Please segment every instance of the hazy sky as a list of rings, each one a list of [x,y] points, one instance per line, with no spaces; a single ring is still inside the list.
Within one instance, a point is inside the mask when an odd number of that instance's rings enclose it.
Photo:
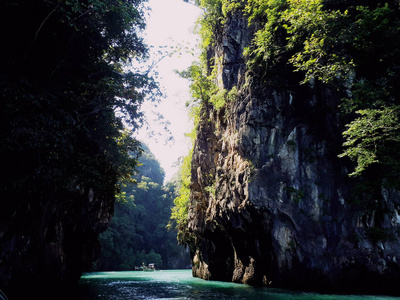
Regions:
[[[188,113],[185,107],[185,102],[190,98],[189,91],[189,82],[179,77],[173,70],[177,70],[181,71],[187,69],[196,58],[189,53],[183,52],[180,56],[176,54],[171,57],[164,58],[157,66],[160,77],[159,81],[161,85],[165,90],[166,98],[161,101],[156,107],[150,103],[144,103],[143,109],[150,123],[152,129],[156,134],[149,138],[149,131],[144,128],[139,131],[138,138],[146,143],[152,152],[160,162],[166,173],[166,182],[179,168],[172,166],[177,162],[179,158],[187,155],[190,141],[183,135],[191,130],[192,126],[192,122],[188,119]],[[201,12],[198,8],[181,0],[149,0],[149,4],[152,10],[148,19],[146,33],[147,44],[154,46],[154,51],[157,51],[159,46],[166,46],[165,50],[171,50],[170,46],[182,45],[189,48],[196,48],[198,45],[198,37],[193,32],[195,23]],[[167,135],[162,125],[151,121],[157,118],[157,113],[161,113],[169,124],[168,128],[172,134],[174,141],[166,143]]]

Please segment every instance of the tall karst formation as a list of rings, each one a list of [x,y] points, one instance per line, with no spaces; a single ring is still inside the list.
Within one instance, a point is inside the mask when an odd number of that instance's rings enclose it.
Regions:
[[[368,88],[357,89],[362,84],[384,78],[388,82],[399,75],[398,60],[392,57],[377,58],[386,40],[381,34],[381,45],[372,50],[379,26],[399,26],[398,2],[366,4],[360,1],[212,1],[214,6],[205,5],[207,11],[220,14],[219,21],[213,23],[212,41],[205,50],[207,67],[218,90],[234,91],[234,97],[218,107],[211,101],[203,101],[194,148],[191,171],[191,189],[186,230],[182,239],[191,249],[194,275],[206,279],[231,281],[264,286],[345,291],[399,293],[400,265],[399,215],[400,201],[398,181],[390,179],[391,174],[398,174],[383,163],[375,161],[357,176],[349,176],[357,165],[347,157],[338,158],[345,148],[343,133],[358,115],[344,110],[345,103],[357,102],[357,95]],[[399,99],[396,89],[392,89],[390,98],[382,106],[398,108]],[[393,72],[377,74],[379,59],[387,70],[392,68]],[[356,39],[361,36],[370,49],[362,50],[363,45]],[[374,36],[364,28],[370,25],[376,31]],[[398,28],[391,33],[399,38]],[[320,24],[312,18],[325,22]]]

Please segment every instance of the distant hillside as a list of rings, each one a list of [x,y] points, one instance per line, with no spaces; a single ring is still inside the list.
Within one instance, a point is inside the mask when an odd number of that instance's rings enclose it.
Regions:
[[[159,269],[184,268],[190,267],[190,258],[188,250],[183,247],[177,245],[176,230],[167,231],[166,226],[170,217],[174,199],[177,195],[178,182],[170,182],[163,186],[164,172],[158,161],[150,151],[147,146],[143,145],[144,152],[139,159],[138,173],[135,177],[137,184],[124,189],[125,195],[125,202],[116,202],[115,211],[109,227],[100,237],[102,248],[100,256],[94,265],[95,270],[133,270],[143,264],[155,263],[155,267]]]

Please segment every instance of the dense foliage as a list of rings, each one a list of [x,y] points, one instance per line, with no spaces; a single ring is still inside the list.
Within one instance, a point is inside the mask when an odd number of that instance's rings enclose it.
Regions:
[[[138,34],[145,27],[143,0],[126,0],[106,1],[94,0],[46,1],[37,0],[33,1],[3,1],[0,8],[2,30],[0,68],[1,111],[0,126],[1,151],[3,160],[0,187],[2,206],[0,217],[2,223],[7,223],[31,204],[52,199],[65,199],[90,188],[101,194],[111,196],[118,192],[121,180],[127,179],[138,161],[128,153],[138,150],[139,145],[123,128],[123,120],[136,129],[140,124],[141,116],[137,110],[145,96],[157,96],[157,86],[147,74],[127,71],[122,67],[146,59],[147,48]]]
[[[38,289],[46,281],[46,286],[78,280],[82,270],[88,267],[98,248],[98,236],[107,226],[112,213],[115,197],[123,200],[122,187],[133,182],[131,177],[138,163],[137,158],[130,153],[140,153],[140,143],[131,137],[131,132],[124,128],[127,123],[134,131],[141,125],[142,119],[139,108],[145,97],[154,98],[159,96],[158,86],[148,73],[140,71],[135,68],[147,59],[147,47],[140,36],[144,28],[145,0],[51,0],[5,0],[0,3],[1,56],[0,61],[0,149],[2,161],[0,175],[0,286],[18,285],[22,281]]]
[[[184,268],[190,265],[189,255],[183,247],[178,247],[176,239],[176,230],[167,230],[166,226],[170,217],[173,200],[177,196],[178,184],[174,179],[163,187],[164,171],[148,148],[143,144],[144,151],[139,160],[140,162],[139,173],[134,177],[137,183],[134,187],[128,187],[124,189],[126,201],[116,203],[114,216],[107,230],[99,236],[102,246],[101,254],[94,267],[99,270],[132,270],[145,264],[154,263],[157,268],[165,269],[170,268]]]

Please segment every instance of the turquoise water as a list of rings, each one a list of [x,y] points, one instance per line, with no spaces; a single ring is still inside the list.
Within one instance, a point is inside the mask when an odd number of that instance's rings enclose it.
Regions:
[[[245,285],[214,281],[207,281],[192,277],[191,270],[170,270],[166,271],[146,272],[105,272],[87,273],[83,275],[80,281],[80,285],[79,300],[92,300],[96,299],[111,300],[164,299],[196,299],[200,300],[213,299],[223,300],[234,299],[245,299],[290,300],[356,300],[383,300],[400,299],[398,298],[379,296],[349,296],[327,295],[312,293],[293,292],[285,290],[262,288],[257,288]]]

